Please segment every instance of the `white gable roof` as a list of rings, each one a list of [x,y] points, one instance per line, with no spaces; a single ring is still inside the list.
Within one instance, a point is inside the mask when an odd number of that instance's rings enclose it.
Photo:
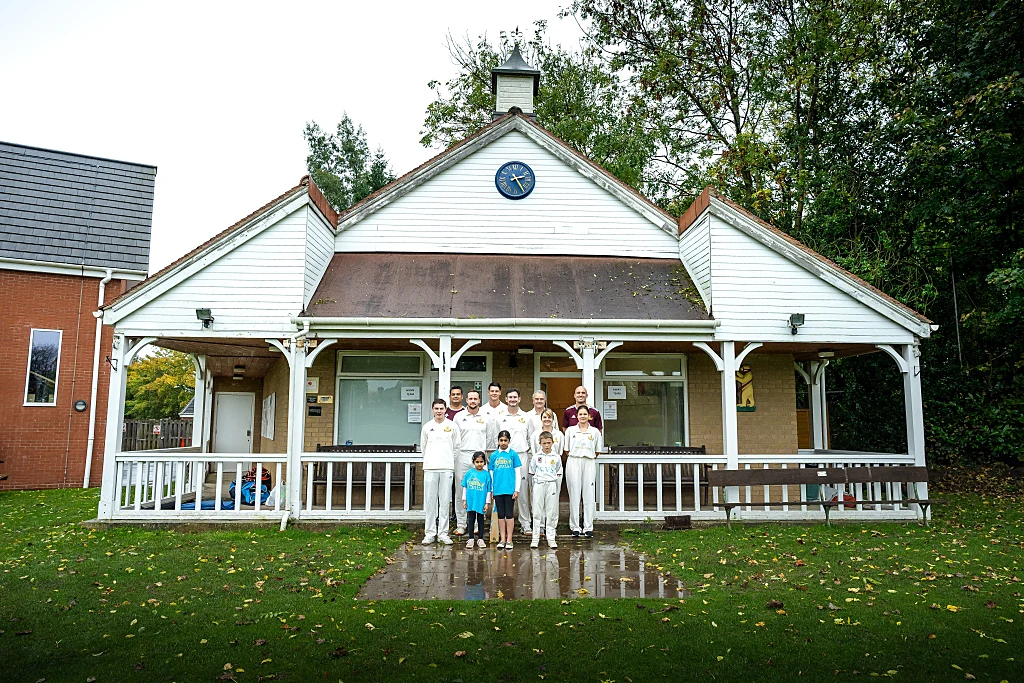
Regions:
[[[677,257],[676,220],[533,123],[520,115],[507,115],[340,216],[336,247],[338,252],[423,252],[577,254],[588,248],[592,254],[666,258]],[[536,178],[535,190],[523,200],[508,200],[497,192],[494,179],[498,168],[507,161],[520,161],[532,167]]]
[[[679,255],[712,315],[721,323],[716,337],[731,339],[751,339],[761,341],[905,343],[931,335],[931,321],[729,201],[707,189],[680,221]],[[805,326],[792,336],[787,320],[792,312],[806,315]]]

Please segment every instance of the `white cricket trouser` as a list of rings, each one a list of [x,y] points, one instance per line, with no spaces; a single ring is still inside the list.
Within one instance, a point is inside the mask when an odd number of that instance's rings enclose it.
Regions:
[[[473,450],[467,451],[464,450],[459,452],[455,460],[454,483],[455,489],[455,503],[456,523],[458,528],[465,528],[467,525],[467,510],[463,495],[461,484],[467,471],[473,469],[472,462]]]
[[[596,508],[596,480],[597,464],[595,459],[569,455],[565,469],[565,478],[570,500],[570,517],[569,522],[571,531],[580,532],[593,531],[593,527]],[[583,506],[583,519],[581,524],[579,517],[579,511],[581,501]]]
[[[523,472],[520,483],[519,494],[516,501],[518,505],[518,514],[520,525],[524,532],[533,529],[533,521],[531,511],[531,505],[533,485],[532,478],[527,472],[528,460],[521,469]]]
[[[451,503],[452,489],[454,474],[452,470],[424,470],[424,493],[425,537],[435,537],[440,534],[447,535],[449,531],[449,507]],[[438,522],[439,515],[441,520],[441,526],[439,531]]]
[[[555,538],[559,514],[560,481],[540,482],[533,481],[533,487],[532,510],[534,514],[532,536],[533,541],[538,541],[542,528],[549,541]]]

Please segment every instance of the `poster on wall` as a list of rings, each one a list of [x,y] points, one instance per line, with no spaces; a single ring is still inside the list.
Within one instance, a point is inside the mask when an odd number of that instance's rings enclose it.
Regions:
[[[420,386],[403,386],[401,388],[403,401],[416,401],[420,400]],[[411,418],[409,422],[412,422]]]
[[[422,405],[417,403],[410,403],[408,406],[408,417],[407,419],[408,423],[421,423],[422,419]]]
[[[263,400],[262,409],[261,436],[270,440],[274,440],[274,431],[276,416],[276,393],[272,393]]]
[[[617,401],[603,401],[603,407],[602,416],[605,421],[613,420],[617,420]]]
[[[627,398],[626,393],[626,387],[623,385],[611,385],[607,386],[608,400],[624,400]]]

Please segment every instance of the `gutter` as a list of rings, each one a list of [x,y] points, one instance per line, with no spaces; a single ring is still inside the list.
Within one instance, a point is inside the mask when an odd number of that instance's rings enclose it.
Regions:
[[[90,409],[88,433],[88,442],[85,463],[83,489],[89,488],[95,442],[98,384],[98,377],[101,347],[101,341],[103,322],[103,314],[102,307],[104,303],[105,285],[113,279],[113,270],[108,268],[104,278],[100,280],[98,291],[98,310],[93,313],[96,321],[90,399],[89,405]]]
[[[585,328],[662,329],[684,329],[713,330],[721,324],[718,320],[628,319],[573,319],[551,318],[504,318],[492,319],[421,318],[329,317],[292,317],[291,322],[308,330],[311,324],[319,326],[325,325],[358,328],[445,328],[468,329],[493,328],[557,328],[574,327]]]

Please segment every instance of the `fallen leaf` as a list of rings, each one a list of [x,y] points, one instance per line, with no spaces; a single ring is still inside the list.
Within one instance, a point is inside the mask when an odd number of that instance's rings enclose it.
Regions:
[[[467,654],[465,650],[459,650],[454,653],[455,658],[461,658],[466,656],[466,654]]]
[[[469,631],[465,631],[457,635],[458,638],[467,639],[473,637],[473,633]]]

